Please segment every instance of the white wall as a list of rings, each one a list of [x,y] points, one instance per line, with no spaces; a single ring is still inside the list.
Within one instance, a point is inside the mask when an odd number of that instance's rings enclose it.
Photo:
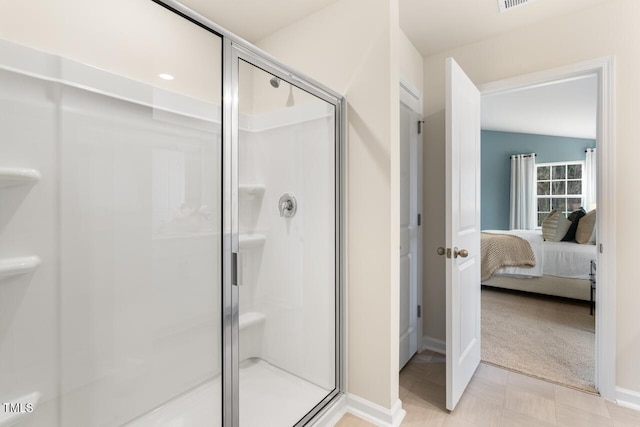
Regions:
[[[342,0],[260,41],[257,45],[284,62],[346,95],[348,103],[347,224],[348,338],[348,391],[389,409],[398,399],[398,367],[399,197],[399,55],[398,0]]]
[[[415,46],[411,42],[403,31],[401,29],[399,35],[399,50],[400,72],[421,94],[423,91],[424,74],[423,71],[423,58]]]
[[[640,145],[636,143],[640,90],[640,33],[637,26],[640,19],[640,3],[635,0],[616,0],[583,11],[552,19],[496,37],[429,57],[424,59],[424,108],[426,123],[424,162],[424,203],[433,206],[443,206],[445,201],[444,162],[444,87],[445,57],[453,56],[475,83],[479,84],[606,56],[614,56],[616,61],[615,90],[615,134],[617,198],[616,262],[617,322],[617,385],[640,393],[640,325],[637,321],[637,303],[640,299],[640,290],[634,256],[640,226],[627,215],[640,207],[640,193],[636,192],[637,172],[637,159],[640,155]],[[444,260],[435,254],[435,248],[444,244],[444,208],[425,210],[425,239],[424,264],[425,272],[424,299],[426,303],[424,322],[424,335],[443,340],[445,335],[444,302]]]

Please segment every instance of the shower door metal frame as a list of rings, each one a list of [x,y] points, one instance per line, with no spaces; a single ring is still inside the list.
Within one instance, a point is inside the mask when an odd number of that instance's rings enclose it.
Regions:
[[[346,210],[345,206],[346,182],[345,164],[346,156],[346,101],[341,95],[302,73],[295,71],[255,46],[175,0],[151,0],[197,25],[221,37],[222,45],[222,195],[222,300],[222,426],[227,427],[239,427],[239,335],[238,288],[233,284],[237,275],[238,231],[238,162],[238,60],[242,59],[335,106],[335,305],[336,309],[335,318],[335,389],[313,408],[296,426],[304,425],[328,409],[332,401],[336,400],[343,394],[346,384],[346,319],[344,311],[346,306],[345,285],[346,281],[345,262],[346,253],[344,248]]]
[[[239,417],[239,376],[239,303],[237,283],[233,283],[237,276],[237,256],[239,248],[238,235],[238,198],[239,92],[239,61],[241,60],[317,97],[334,106],[334,155],[335,187],[334,191],[335,215],[335,316],[335,388],[322,400],[315,405],[295,426],[303,426],[323,411],[335,399],[342,394],[344,387],[344,321],[343,308],[344,304],[343,279],[343,205],[342,201],[343,189],[343,165],[344,135],[342,131],[344,122],[344,98],[297,75],[286,67],[264,56],[243,44],[226,38],[223,43],[224,69],[223,74],[224,100],[223,123],[230,123],[228,130],[224,131],[223,156],[225,165],[224,182],[225,203],[231,216],[225,222],[225,255],[224,264],[232,273],[225,276],[224,313],[230,313],[229,317],[225,314],[225,348],[230,344],[225,353],[228,370],[224,371],[229,381],[223,380],[225,393],[231,393],[230,409],[233,422],[227,426],[238,427]],[[228,254],[226,248],[231,250]]]

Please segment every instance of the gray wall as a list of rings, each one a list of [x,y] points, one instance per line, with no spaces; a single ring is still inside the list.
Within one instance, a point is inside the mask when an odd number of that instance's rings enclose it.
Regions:
[[[481,137],[481,218],[482,229],[509,229],[510,160],[510,156],[516,154],[537,153],[536,162],[540,163],[585,160],[585,148],[595,148],[595,139],[573,138],[482,130]]]

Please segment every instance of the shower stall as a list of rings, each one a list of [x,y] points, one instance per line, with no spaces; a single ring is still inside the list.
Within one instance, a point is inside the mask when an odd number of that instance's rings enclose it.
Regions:
[[[139,44],[159,53],[170,44],[176,55],[157,55],[142,67],[86,61],[0,39],[0,426],[77,427],[300,426],[314,424],[343,394],[342,190],[341,169],[344,102],[339,95],[293,70],[176,2],[136,1],[138,11],[174,28],[170,39],[158,32]]]

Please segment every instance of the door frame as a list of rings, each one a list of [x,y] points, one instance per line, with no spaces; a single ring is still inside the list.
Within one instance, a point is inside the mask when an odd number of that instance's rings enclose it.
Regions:
[[[400,91],[400,102],[406,106],[416,114],[420,123],[415,124],[419,129],[423,129],[423,96],[419,89],[412,84],[405,76],[401,74],[399,79]],[[416,185],[415,204],[416,206],[414,214],[420,214],[424,220],[423,209],[423,141],[422,134],[419,130],[416,142],[416,161],[415,176],[412,174],[410,181]],[[423,263],[422,259],[423,247],[423,229],[422,225],[417,225],[417,229],[416,268],[416,279],[415,283],[416,299],[415,303],[424,309],[424,305],[422,300],[423,274]],[[419,353],[423,348],[423,331],[422,316],[418,316],[417,307],[411,313],[416,316],[417,350]],[[411,198],[411,206],[415,201]]]
[[[615,116],[614,89],[615,63],[613,57],[604,57],[478,85],[481,96],[538,87],[595,74],[598,81],[598,94],[596,146],[598,150],[597,161],[597,201],[598,217],[596,234],[598,247],[596,281],[607,286],[596,286],[596,338],[595,354],[596,360],[595,385],[604,399],[615,401],[616,345],[616,273],[615,269],[616,249],[616,203],[615,154]]]

